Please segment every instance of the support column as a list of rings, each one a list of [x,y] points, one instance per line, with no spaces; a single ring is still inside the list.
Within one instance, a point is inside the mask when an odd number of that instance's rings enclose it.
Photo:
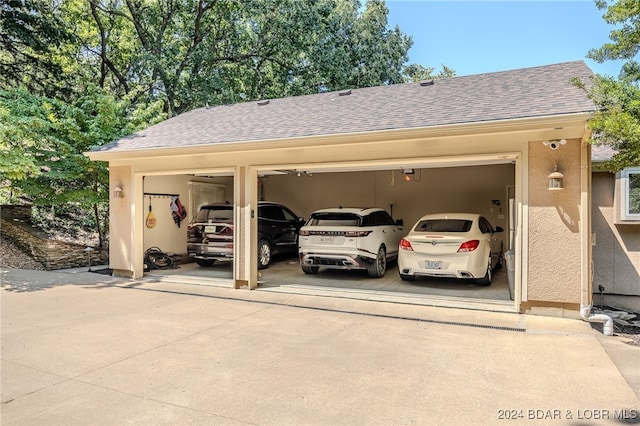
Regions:
[[[144,176],[140,174],[134,174],[132,181],[132,190],[135,202],[132,205],[131,217],[135,219],[133,220],[132,239],[132,245],[130,251],[132,258],[132,262],[134,273],[134,278],[139,278],[143,276],[144,272],[144,235],[145,219],[147,213],[144,208]]]
[[[121,276],[129,278],[136,278],[142,275],[142,272],[137,273],[134,263],[135,229],[136,221],[134,203],[136,196],[131,167],[127,166],[110,166],[109,171],[110,214],[109,219],[109,265],[115,276]]]
[[[234,284],[235,288],[247,287],[249,289],[257,289],[257,218],[258,214],[257,205],[257,171],[253,168],[245,166],[238,166],[235,173],[234,187],[235,220],[234,239]]]

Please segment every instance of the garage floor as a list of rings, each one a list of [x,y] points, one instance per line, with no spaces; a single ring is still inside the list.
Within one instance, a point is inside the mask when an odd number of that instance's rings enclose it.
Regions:
[[[283,293],[300,293],[323,296],[371,300],[392,301],[400,303],[455,307],[506,312],[515,312],[514,304],[510,297],[506,267],[495,271],[492,284],[486,287],[464,280],[419,278],[412,282],[401,281],[395,263],[390,264],[384,277],[377,279],[368,278],[366,271],[349,271],[321,269],[317,274],[311,275],[304,274],[301,270],[297,258],[292,258],[278,258],[265,270],[259,271],[259,283],[258,290]],[[232,263],[222,263],[209,267],[201,267],[194,263],[181,264],[180,269],[166,270],[156,270],[146,273],[145,277],[164,281],[170,280],[189,284],[230,286],[232,277]]]

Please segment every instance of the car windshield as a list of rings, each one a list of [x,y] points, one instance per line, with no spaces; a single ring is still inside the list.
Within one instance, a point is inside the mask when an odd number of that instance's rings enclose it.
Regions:
[[[214,208],[202,208],[198,213],[197,217],[195,218],[195,222],[207,223],[208,222],[218,222],[233,223],[233,207],[216,207]]]
[[[334,212],[330,212],[326,213],[313,213],[307,225],[313,226],[347,226],[358,227],[361,223],[361,217],[355,214]]]
[[[423,220],[418,223],[414,230],[417,232],[455,232],[462,233],[470,231],[472,224],[472,220],[456,219],[431,219],[429,220]]]

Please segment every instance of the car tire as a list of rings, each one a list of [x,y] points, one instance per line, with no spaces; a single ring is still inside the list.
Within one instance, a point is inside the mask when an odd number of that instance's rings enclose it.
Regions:
[[[196,263],[200,266],[206,267],[211,266],[215,263],[215,259],[198,259],[197,258]]]
[[[385,275],[386,269],[386,251],[384,246],[380,246],[376,258],[367,269],[369,277],[376,278],[380,278]]]
[[[505,256],[503,251],[501,250],[497,260],[497,262],[495,266],[495,269],[499,269],[503,268]]]
[[[306,274],[315,274],[318,272],[319,268],[318,266],[314,266],[302,265],[301,267],[303,272]]]
[[[491,284],[492,280],[492,270],[491,259],[487,267],[487,270],[484,277],[480,279],[477,280],[477,283],[482,286],[488,286]]]
[[[401,280],[406,281],[415,281],[416,278],[415,275],[400,274],[400,276]]]
[[[269,243],[265,240],[260,240],[258,243],[258,270],[266,269],[269,265],[271,261],[271,247]]]

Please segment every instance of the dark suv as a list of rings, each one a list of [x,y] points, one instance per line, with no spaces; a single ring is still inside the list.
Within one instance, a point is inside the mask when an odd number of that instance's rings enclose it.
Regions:
[[[232,261],[233,254],[234,206],[228,203],[217,203],[202,206],[197,215],[188,225],[188,235],[187,250],[189,257],[194,258],[200,266],[211,266],[217,261]],[[298,247],[298,233],[304,222],[304,218],[298,216],[285,206],[277,203],[263,201],[258,203],[258,269],[267,268],[271,261],[273,255],[284,252],[296,252]]]

